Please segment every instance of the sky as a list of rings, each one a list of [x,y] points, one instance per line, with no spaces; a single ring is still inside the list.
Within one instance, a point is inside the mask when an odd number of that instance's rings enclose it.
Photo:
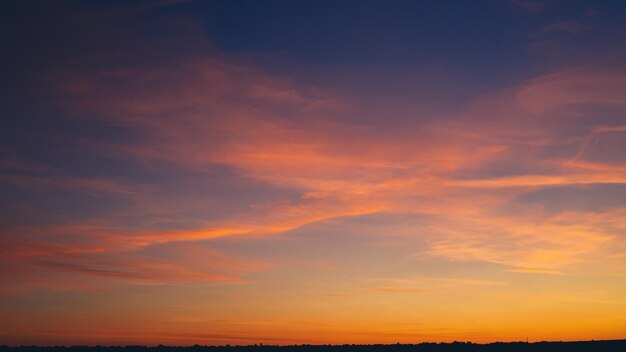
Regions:
[[[503,0],[465,1],[316,1],[263,0],[46,1],[2,1],[0,19],[0,344],[106,344],[294,344],[617,339],[626,335],[626,1]]]

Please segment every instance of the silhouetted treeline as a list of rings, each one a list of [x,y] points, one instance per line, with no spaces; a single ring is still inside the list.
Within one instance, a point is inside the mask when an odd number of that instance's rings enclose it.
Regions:
[[[165,346],[161,345],[152,347],[146,346],[73,346],[69,347],[59,346],[0,346],[0,350],[4,351],[27,352],[327,352],[433,352],[448,351],[453,352],[457,351],[470,352],[504,352],[543,351],[558,352],[565,351],[569,352],[626,351],[626,340],[607,340],[603,341],[553,342],[538,342],[532,343],[518,342],[479,344],[468,342],[438,343],[401,344],[381,345],[383,344],[365,345],[300,345],[278,346],[271,345],[223,346]]]

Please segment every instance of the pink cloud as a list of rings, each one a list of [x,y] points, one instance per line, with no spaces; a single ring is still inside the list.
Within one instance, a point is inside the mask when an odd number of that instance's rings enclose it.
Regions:
[[[267,263],[230,258],[215,250],[194,245],[187,245],[183,243],[171,244],[158,250],[163,252],[148,251],[116,251],[111,247],[95,248],[77,247],[70,244],[54,245],[44,242],[33,242],[4,245],[2,256],[6,263],[13,267],[15,274],[10,274],[5,278],[13,281],[17,287],[27,287],[40,284],[45,276],[48,290],[66,286],[68,282],[74,282],[86,276],[89,287],[108,287],[117,283],[154,284],[213,282],[222,283],[237,283],[246,282],[242,275],[268,269]],[[90,278],[99,279],[94,282]],[[51,271],[54,275],[48,276]]]
[[[102,70],[78,74],[65,71],[61,85],[64,106],[80,119],[93,119],[134,131],[136,138],[104,145],[107,156],[132,157],[147,164],[157,160],[200,175],[216,165],[227,167],[243,180],[255,180],[270,189],[293,189],[298,197],[247,204],[249,211],[200,222],[184,229],[127,228],[118,220],[129,214],[116,214],[65,228],[44,227],[28,235],[36,243],[51,243],[52,233],[67,233],[86,242],[67,242],[67,248],[38,246],[26,250],[28,241],[16,240],[25,261],[47,263],[48,270],[125,279],[140,282],[178,277],[193,281],[233,280],[241,270],[223,258],[215,261],[215,270],[197,271],[191,265],[177,266],[177,261],[144,258],[149,264],[140,264],[118,253],[136,252],[161,245],[238,236],[278,235],[323,220],[384,212],[422,213],[438,216],[437,231],[422,236],[429,245],[428,254],[455,259],[472,259],[525,267],[556,268],[578,262],[591,253],[602,252],[613,237],[610,231],[595,231],[584,223],[570,227],[559,224],[557,219],[496,214],[497,210],[525,191],[554,186],[606,183],[623,184],[626,180],[618,168],[581,168],[581,150],[587,150],[585,135],[563,136],[559,130],[564,117],[549,115],[556,109],[582,105],[609,105],[623,108],[624,102],[618,91],[626,82],[620,72],[603,73],[587,70],[567,70],[532,79],[519,86],[478,99],[460,114],[438,118],[392,119],[376,115],[368,125],[343,116],[367,110],[367,102],[357,103],[351,99],[246,66],[211,58],[179,63],[170,68]],[[193,199],[180,198],[180,205],[157,204],[150,188],[95,179],[64,177],[79,189],[116,193],[130,198],[135,189],[141,194],[133,199],[137,215],[176,218],[176,208],[195,210],[206,205]],[[581,122],[580,129],[594,134],[621,133],[620,126],[592,127]],[[580,247],[566,236],[569,230],[575,230],[592,246]],[[519,162],[519,155],[530,155],[516,175],[500,175]],[[69,250],[77,251],[86,263],[68,263],[62,260]],[[399,105],[392,115],[416,111]],[[23,178],[27,185],[53,181]],[[561,154],[550,156],[550,149],[567,146]],[[121,262],[98,262],[109,254]],[[553,118],[554,128],[544,126],[547,118]],[[53,186],[59,187],[65,182],[57,179]]]
[[[540,114],[556,108],[580,105],[605,105],[622,107],[626,106],[626,99],[622,93],[626,88],[626,73],[619,71],[594,71],[582,69],[576,69],[550,74],[529,80],[517,93],[517,100],[519,104],[533,113]]]

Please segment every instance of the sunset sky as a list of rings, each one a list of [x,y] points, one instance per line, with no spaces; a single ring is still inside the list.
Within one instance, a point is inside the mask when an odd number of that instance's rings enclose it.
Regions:
[[[408,343],[451,341],[585,340],[626,338],[626,1],[506,0],[465,1],[333,0],[291,0],[15,1],[0,4],[0,344],[195,344]]]

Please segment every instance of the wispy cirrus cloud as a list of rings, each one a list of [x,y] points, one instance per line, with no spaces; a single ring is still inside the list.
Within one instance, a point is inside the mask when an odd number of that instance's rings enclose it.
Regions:
[[[580,69],[567,70],[531,79],[526,85],[521,88],[517,94],[517,100],[523,107],[536,114],[544,113],[551,109],[594,104],[623,107],[626,103],[624,96],[621,92],[626,85],[626,74],[622,71],[608,71]]]
[[[10,162],[4,182],[26,189],[70,189],[86,195],[104,195],[125,201],[125,206],[54,224],[7,226],[2,259],[13,268],[34,278],[20,283],[25,288],[44,282],[47,287],[72,287],[73,279],[98,280],[101,285],[244,284],[295,263],[293,258],[281,260],[261,250],[252,260],[234,250],[223,252],[212,247],[229,239],[268,238],[311,232],[306,228],[317,223],[335,229],[343,219],[363,219],[376,213],[382,220],[404,213],[396,227],[381,226],[374,220],[369,229],[351,228],[372,237],[388,238],[430,260],[488,263],[507,275],[579,273],[584,264],[619,254],[623,203],[616,199],[611,208],[591,213],[584,207],[550,208],[551,187],[588,187],[597,194],[599,185],[623,185],[626,181],[619,158],[610,163],[594,141],[622,131],[623,120],[603,116],[593,120],[573,109],[581,107],[587,112],[624,108],[619,91],[623,74],[618,70],[610,73],[578,68],[536,77],[472,101],[461,111],[431,116],[404,104],[390,107],[389,115],[376,113],[361,121],[351,115],[376,110],[348,95],[268,73],[245,64],[229,62],[219,57],[185,60],[157,68],[94,69],[78,72],[64,70],[55,86],[61,107],[82,123],[97,123],[120,131],[120,138],[76,138],[84,153],[100,159],[132,161],[137,170],[114,179],[82,176],[40,165]],[[470,290],[483,284],[427,282],[427,288],[384,283],[369,289],[377,292],[427,295],[432,290],[448,290],[460,284]],[[339,259],[331,261],[336,276],[348,264]],[[608,153],[618,153],[620,146],[607,144]],[[479,278],[467,278],[468,282],[498,282]]]
[[[178,64],[175,68],[99,71],[76,76],[64,73],[64,99],[77,116],[90,117],[132,129],[136,138],[109,145],[107,152],[132,156],[145,162],[164,161],[201,174],[220,164],[230,168],[243,179],[253,179],[265,183],[267,187],[294,189],[294,198],[255,204],[244,217],[223,217],[220,221],[190,230],[141,231],[130,236],[124,234],[103,236],[132,249],[173,241],[196,241],[228,236],[282,233],[316,221],[345,216],[355,216],[384,211],[411,211],[438,215],[448,220],[440,222],[442,238],[432,245],[433,252],[453,258],[463,257],[527,266],[552,267],[570,263],[576,256],[592,250],[593,246],[577,249],[574,243],[564,242],[559,233],[572,230],[557,224],[540,232],[533,219],[526,227],[538,236],[524,242],[520,225],[531,220],[506,217],[489,221],[458,224],[458,215],[470,213],[479,216],[492,217],[488,209],[504,204],[517,195],[541,187],[588,184],[625,183],[620,168],[587,169],[574,166],[588,143],[588,134],[620,132],[621,125],[602,126],[574,117],[549,116],[555,111],[578,105],[622,106],[623,100],[618,91],[622,74],[576,69],[534,78],[504,94],[484,98],[471,105],[467,113],[416,123],[405,120],[389,121],[382,131],[366,124],[355,124],[341,117],[356,110],[352,100],[238,64],[227,63],[218,58]],[[514,175],[497,175],[514,165],[500,162],[530,152],[534,156]],[[487,234],[484,239],[474,230],[485,229],[488,234],[503,226],[515,230],[499,231],[516,249],[513,254]],[[544,128],[542,120],[552,118],[556,126],[576,122],[578,131],[564,136],[559,129]],[[608,237],[585,228],[577,229],[588,243],[604,243]],[[489,204],[487,208],[471,203],[482,198]],[[519,117],[498,118],[503,113]],[[473,200],[463,203],[470,194]]]

